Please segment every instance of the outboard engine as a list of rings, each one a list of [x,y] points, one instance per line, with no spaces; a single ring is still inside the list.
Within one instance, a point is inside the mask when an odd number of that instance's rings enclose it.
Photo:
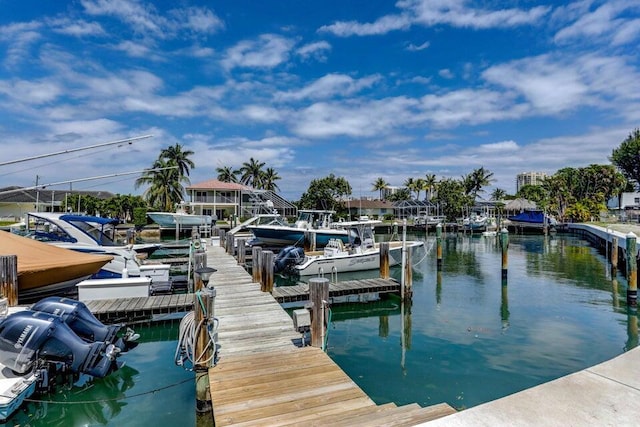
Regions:
[[[284,271],[294,265],[299,264],[304,261],[304,249],[300,247],[292,246],[287,246],[280,251],[277,256],[274,260],[274,273],[279,273]]]
[[[96,377],[104,377],[110,373],[118,367],[115,361],[119,351],[114,345],[101,342],[88,343],[79,338],[67,324],[60,318],[47,313],[27,310],[12,314],[0,323],[0,362],[15,372],[21,374],[26,373],[39,366],[39,360],[48,363],[65,365],[63,370],[69,370],[76,373],[83,373]]]
[[[118,332],[125,326],[121,324],[117,325],[104,325],[95,317],[84,303],[76,300],[62,297],[49,297],[41,300],[31,306],[31,310],[51,314],[61,318],[79,337],[88,342],[100,341],[113,344],[123,353],[137,346],[137,340],[140,336],[131,329],[127,328],[124,337],[118,338]]]

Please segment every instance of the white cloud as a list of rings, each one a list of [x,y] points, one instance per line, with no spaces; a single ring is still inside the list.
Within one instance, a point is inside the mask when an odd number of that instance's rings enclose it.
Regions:
[[[455,27],[478,29],[499,28],[508,28],[517,26],[537,24],[551,9],[550,7],[540,6],[525,10],[515,8],[491,10],[475,8],[466,0],[400,0],[395,4],[400,10],[399,14],[383,16],[372,23],[361,23],[354,21],[340,21],[330,25],[323,26],[317,31],[331,33],[337,36],[345,37],[355,35],[360,36],[385,34],[395,30],[405,30],[414,25],[430,27],[438,25],[448,25]]]
[[[294,44],[292,40],[273,34],[260,35],[259,39],[241,41],[226,51],[225,56],[221,63],[225,69],[230,69],[238,67],[253,68],[273,68],[284,62],[289,58],[289,54]]]
[[[296,53],[304,59],[312,57],[322,61],[326,60],[326,52],[331,51],[331,46],[328,42],[324,41],[320,41],[318,42],[310,43],[302,46],[296,50]]]
[[[492,143],[485,144],[481,144],[478,149],[479,152],[485,152],[489,153],[493,152],[502,153],[515,151],[520,148],[516,142],[512,140],[504,141]]]
[[[369,76],[359,79],[354,79],[348,75],[340,74],[328,74],[299,90],[281,93],[275,97],[281,100],[323,99],[335,97],[343,97],[351,95],[372,86],[382,78],[377,75]]]
[[[60,18],[49,21],[49,22],[54,32],[77,37],[94,36],[104,36],[106,33],[100,24],[96,22],[89,22],[79,19]]]
[[[590,3],[579,2],[576,8],[564,11],[555,15],[555,19],[565,19],[573,22],[568,26],[563,28],[556,33],[554,40],[562,44],[574,41],[582,42],[586,41],[597,42],[603,39],[616,44],[623,44],[633,42],[640,34],[637,28],[637,20],[623,14],[631,10],[640,10],[640,3],[616,0],[603,3],[593,10],[589,10]],[[580,12],[575,14],[576,9]]]
[[[438,71],[439,76],[446,79],[452,79],[455,77],[453,73],[452,73],[450,69],[442,69]]]
[[[409,51],[420,51],[426,49],[430,46],[430,42],[428,41],[425,42],[419,45],[415,45],[412,43],[408,45],[405,49]]]
[[[21,104],[34,105],[39,105],[51,102],[55,100],[63,94],[63,89],[56,82],[48,80],[35,80],[33,81],[19,80],[13,81],[0,81],[0,93],[8,97],[12,98],[14,102]],[[5,103],[5,108],[8,106]]]

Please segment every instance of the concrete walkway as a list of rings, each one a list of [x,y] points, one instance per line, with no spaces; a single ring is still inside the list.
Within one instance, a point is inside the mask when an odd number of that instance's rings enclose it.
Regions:
[[[640,399],[640,347],[637,347],[613,359],[587,369],[491,402],[477,406],[437,420],[422,424],[429,427],[440,426],[492,426],[634,426],[640,424],[640,410],[638,406]]]

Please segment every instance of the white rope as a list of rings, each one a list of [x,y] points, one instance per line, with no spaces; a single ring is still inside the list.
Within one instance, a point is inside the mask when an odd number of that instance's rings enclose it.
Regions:
[[[436,242],[436,240],[433,240],[429,249],[427,250],[425,250],[425,254],[424,255],[419,261],[412,265],[416,266],[423,262],[430,253],[432,250]]]
[[[219,322],[217,318],[213,318],[211,322],[204,318],[196,325],[194,311],[190,311],[183,318],[180,323],[178,343],[176,349],[174,360],[176,365],[182,366],[187,370],[192,370],[194,366],[198,365],[207,364],[216,358],[217,352],[216,336]],[[197,338],[202,327],[206,327],[209,339],[200,354],[194,357]],[[211,356],[204,358],[208,349],[211,349]]]

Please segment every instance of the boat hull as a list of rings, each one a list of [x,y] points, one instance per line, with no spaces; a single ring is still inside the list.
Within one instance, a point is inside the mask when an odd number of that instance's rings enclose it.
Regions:
[[[295,272],[301,276],[306,276],[328,274],[334,272],[340,273],[349,272],[371,270],[380,268],[380,252],[378,248],[355,254],[350,254],[330,256],[310,256],[301,264],[295,266]],[[389,248],[389,265],[392,266],[400,264],[402,260],[402,246],[401,242],[394,242],[399,243]],[[422,246],[422,242],[411,242],[406,247],[417,247]]]
[[[161,229],[175,229],[177,223],[180,228],[185,228],[197,226],[204,226],[212,225],[215,223],[211,215],[195,215],[164,212],[148,212],[147,214],[152,221],[158,224]]]
[[[259,244],[270,246],[302,246],[304,243],[305,232],[311,232],[315,233],[315,237],[316,247],[320,248],[325,246],[331,238],[335,238],[340,239],[345,244],[349,242],[348,233],[344,230],[337,230],[332,229],[322,230],[313,229],[309,230],[291,227],[273,226],[255,226],[257,227],[248,226],[250,230]]]

